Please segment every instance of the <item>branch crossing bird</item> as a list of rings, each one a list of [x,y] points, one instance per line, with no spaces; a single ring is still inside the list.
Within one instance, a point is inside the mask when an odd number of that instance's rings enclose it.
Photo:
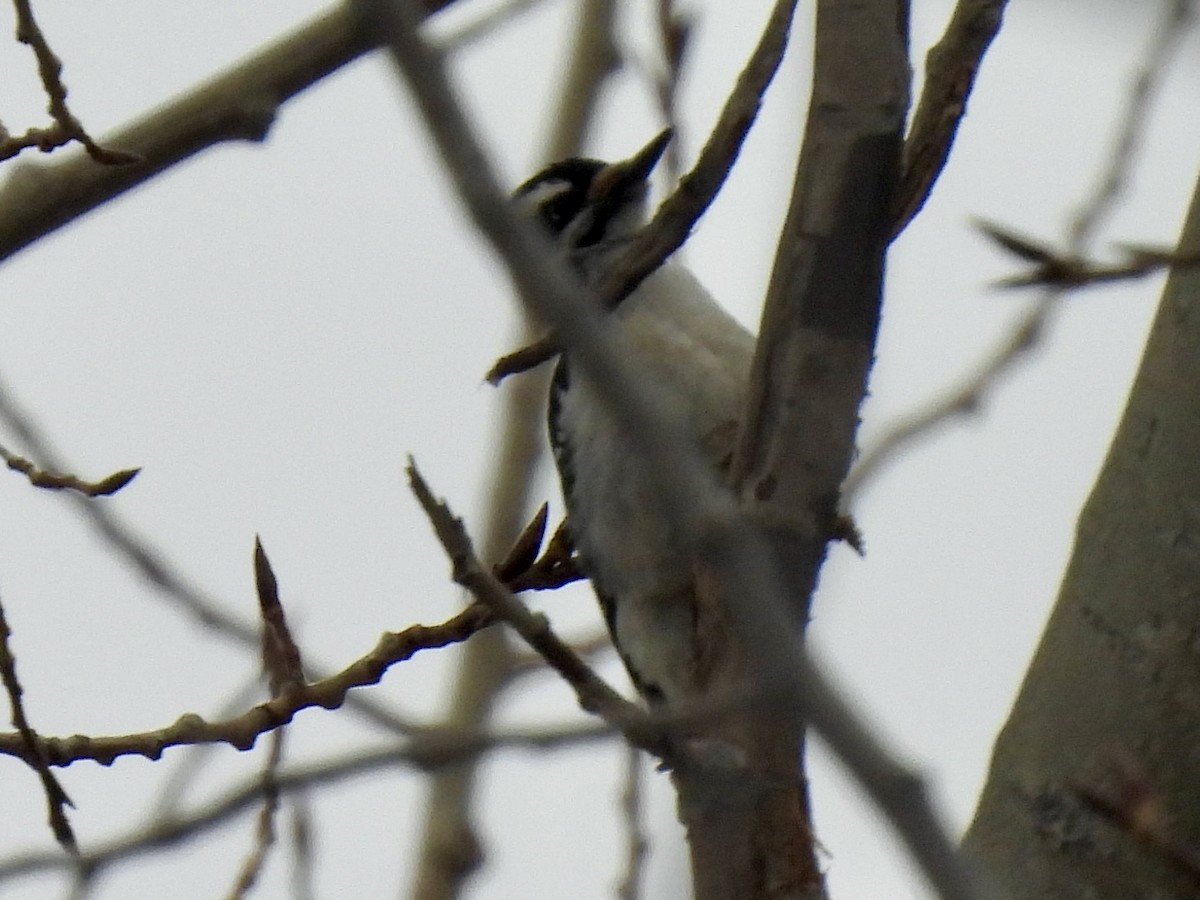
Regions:
[[[654,706],[680,702],[703,693],[715,656],[713,644],[722,635],[707,633],[696,601],[696,568],[677,531],[662,511],[654,484],[625,425],[612,414],[567,351],[558,359],[548,402],[549,435],[566,505],[568,530],[594,587],[614,643],[638,691]],[[722,308],[683,265],[667,260],[609,314],[639,378],[647,379],[687,425],[688,436],[717,466],[728,465],[746,391],[755,338]],[[668,129],[628,160],[610,164],[591,159],[572,158],[549,166],[517,188],[514,199],[541,223],[582,281],[594,287],[646,219],[649,177],[672,137]]]

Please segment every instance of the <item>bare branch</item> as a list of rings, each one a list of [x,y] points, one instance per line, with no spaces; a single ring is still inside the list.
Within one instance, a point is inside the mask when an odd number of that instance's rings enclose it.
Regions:
[[[476,604],[438,626],[413,625],[399,632],[385,632],[371,651],[338,673],[320,681],[300,685],[241,714],[223,721],[209,722],[194,713],[183,714],[173,725],[152,731],[111,737],[72,736],[67,738],[39,737],[33,751],[20,734],[0,734],[0,754],[19,757],[33,764],[39,752],[50,766],[64,766],[82,760],[93,760],[107,766],[120,756],[136,755],[158,760],[165,749],[175,746],[208,743],[226,743],[242,751],[253,747],[259,736],[289,723],[299,712],[311,708],[337,709],[346,701],[350,690],[378,683],[390,668],[419,652],[462,642],[493,621],[490,611]]]
[[[1195,17],[1194,0],[1161,0],[1163,7],[1162,17],[1141,65],[1132,78],[1127,99],[1125,112],[1120,121],[1110,149],[1110,155],[1097,187],[1076,214],[1068,233],[1068,247],[1072,253],[1081,253],[1112,213],[1116,202],[1124,193],[1134,166],[1155,96],[1174,56]]]
[[[42,152],[49,152],[65,146],[75,140],[73,135],[67,133],[58,122],[46,127],[31,127],[19,135],[13,135],[0,125],[0,161],[11,159],[27,149],[36,148]],[[109,153],[115,153],[115,151],[105,151]]]
[[[1071,286],[1069,277],[1063,284],[1050,279],[1048,290],[959,384],[914,413],[902,417],[887,429],[876,445],[862,454],[843,487],[842,504],[848,510],[867,484],[904,449],[956,417],[977,413],[992,390],[1039,345],[1066,288]],[[1056,253],[1005,230],[1003,243],[1011,252],[1045,261],[1053,258],[1055,271],[1079,274],[1082,255],[1111,211],[1116,197],[1125,187],[1135,162],[1138,136],[1170,63],[1172,51],[1177,48],[1188,19],[1179,9],[1190,6],[1189,0],[1165,0],[1163,19],[1150,43],[1145,61],[1133,80],[1105,170],[1098,181],[1098,187],[1083,202],[1068,233],[1065,252]],[[1130,266],[1136,269],[1163,257],[1142,247],[1130,250]],[[1170,260],[1187,264],[1186,256]],[[993,238],[999,234],[993,226]]]
[[[285,731],[281,729],[272,733],[270,751],[261,778],[262,807],[259,812],[254,843],[239,873],[236,881],[229,895],[229,900],[242,900],[248,895],[257,882],[268,854],[276,842],[276,830],[275,823],[280,803],[280,795],[276,781],[282,757]]]
[[[69,222],[203,150],[231,140],[263,141],[279,108],[290,98],[374,48],[355,14],[346,4],[337,3],[326,13],[264,48],[207,82],[105,138],[102,144],[121,148],[141,160],[131,165],[99,166],[84,154],[45,164],[28,163],[15,167],[0,191],[0,261]],[[424,14],[435,13],[455,0],[426,0],[420,5]]]
[[[411,459],[407,469],[412,490],[428,517],[452,565],[454,581],[470,591],[477,601],[507,623],[567,681],[575,691],[581,707],[600,716],[624,733],[630,742],[668,762],[675,758],[675,752],[659,728],[642,709],[622,697],[597,675],[586,662],[553,632],[545,616],[533,613],[502,584],[476,557],[461,520],[457,519],[445,504],[434,497]]]
[[[0,457],[9,469],[24,474],[33,486],[49,490],[72,490],[89,497],[107,496],[115,493],[123,488],[139,474],[140,468],[126,469],[115,472],[98,481],[84,481],[69,473],[61,473],[38,467],[32,462],[0,446]]]
[[[291,634],[279,594],[277,581],[261,540],[256,537],[254,555],[255,582],[262,623],[262,660],[273,698],[285,697],[304,688],[305,681],[300,651]],[[230,900],[241,900],[246,897],[257,882],[269,853],[276,843],[276,820],[280,802],[276,781],[283,752],[285,727],[271,731],[268,757],[261,776],[262,806],[259,813],[253,846],[244,862],[229,896]]]
[[[501,398],[499,435],[492,443],[496,447],[482,545],[487,560],[497,559],[520,526],[519,518],[531,503],[536,473],[545,457],[546,377],[530,377],[517,384]],[[549,131],[542,157],[549,162],[580,154],[591,128],[606,84],[620,64],[613,34],[618,10],[616,0],[579,0],[560,92],[549,112]],[[428,900],[451,900],[461,895],[467,879],[482,864],[483,846],[475,833],[472,797],[477,773],[474,757],[455,767],[439,771],[432,779],[411,896]],[[445,723],[461,728],[483,728],[499,695],[510,684],[515,652],[506,629],[494,629],[465,644],[448,702]],[[528,339],[531,324],[527,319],[519,324],[523,341]]]
[[[406,767],[424,771],[454,764],[501,746],[548,752],[586,742],[611,739],[614,733],[606,723],[590,723],[541,729],[491,733],[447,730],[428,734],[397,747],[355,753],[288,770],[276,776],[275,787],[281,796],[305,789],[329,785],[387,768]],[[55,853],[36,851],[15,855],[0,863],[0,881],[68,867],[90,872],[164,847],[173,846],[220,825],[261,802],[263,794],[262,778],[256,776],[189,814],[134,830],[100,845],[74,859]]]
[[[545,457],[544,429],[548,372],[521,380],[500,398],[503,405],[490,478],[491,488],[482,543],[486,560],[497,558],[520,525],[519,518],[532,501],[536,473]],[[617,0],[578,0],[576,19],[571,28],[570,48],[558,95],[547,118],[550,125],[542,157],[547,163],[578,155],[586,142],[605,87],[620,62],[613,33],[617,18]],[[415,866],[412,895],[427,900],[451,900],[460,896],[468,878],[482,864],[482,842],[475,836],[473,798],[476,770],[474,757],[455,768],[440,770],[431,780],[419,858]],[[445,724],[476,729],[485,725],[499,694],[513,682],[510,676],[515,657],[508,631],[496,628],[464,646],[445,716]],[[520,322],[521,340],[529,340],[530,321]],[[553,539],[541,563],[552,559]],[[535,568],[523,576],[529,579],[545,569]]]
[[[685,242],[697,222],[714,199],[732,167],[785,51],[796,0],[777,0],[761,38],[727,99],[717,123],[694,166],[644,229],[635,236],[595,290],[599,308],[614,308]],[[485,376],[489,384],[498,384],[507,376],[531,369],[557,354],[557,339],[551,335],[498,360]]]
[[[900,132],[907,100],[903,36],[898,33],[896,4],[856,4],[825,0],[818,8],[816,61],[812,101],[792,198],[772,273],[751,380],[749,401],[729,480],[773,522],[790,532],[789,569],[796,573],[794,603],[807,603],[827,542],[835,528],[837,495],[853,454],[858,415],[872,361],[882,299],[883,264],[890,228],[886,205],[894,195],[899,174]]]
[[[907,6],[904,0],[820,0],[817,6],[813,87],[789,208],[778,243],[728,481],[745,507],[745,517],[756,522],[774,584],[768,590],[780,606],[747,627],[747,655],[761,668],[764,684],[785,676],[808,692],[825,690],[807,681],[816,674],[793,675],[803,664],[801,642],[819,572],[831,540],[847,531],[838,514],[837,497],[854,453],[859,414],[875,349],[883,292],[884,259],[891,231],[891,206],[899,180],[903,125],[908,102]],[[798,707],[808,712],[812,697],[782,697],[745,724],[756,765],[787,788],[745,798],[737,828],[718,816],[694,817],[711,856],[736,835],[750,835],[741,857],[762,853],[782,861],[783,876],[813,894],[823,890],[802,760],[806,725],[839,728],[850,721],[839,700],[836,725],[810,712],[808,724],[792,712]],[[891,759],[889,776],[873,786],[854,764],[850,763],[939,890],[956,897],[972,893],[972,883],[950,846],[918,782],[895,794],[890,793],[911,777]],[[852,740],[835,749],[849,761],[862,750],[883,751],[857,722]],[[725,872],[711,864],[704,878],[719,886]],[[767,627],[781,628],[781,635],[765,642]],[[735,582],[724,585],[731,597]]]
[[[314,888],[314,866],[317,843],[313,835],[314,827],[312,814],[306,791],[303,787],[297,790],[292,798],[291,833],[291,843],[293,867],[291,896],[297,900],[315,900],[316,896]]]
[[[141,819],[148,822],[174,818],[183,799],[187,794],[189,786],[198,782],[205,764],[219,752],[219,744],[198,744],[181,748],[173,770],[166,775],[158,787],[154,801],[149,804]],[[261,665],[217,707],[215,718],[229,718],[239,713],[261,694]]]
[[[691,13],[679,10],[674,0],[656,0],[655,20],[658,42],[662,54],[663,70],[651,74],[656,99],[663,122],[673,131],[675,138],[667,148],[664,161],[667,183],[674,186],[682,172],[683,142],[678,113],[678,97],[683,68],[690,47],[693,30],[693,18]]]
[[[161,551],[137,534],[106,504],[95,503],[75,491],[65,494],[74,503],[81,515],[114,552],[177,607],[214,632],[256,651],[261,651],[261,638],[259,629],[228,614],[224,605],[195,587]],[[49,471],[62,472],[71,468],[61,460],[30,417],[19,408],[4,386],[0,383],[0,420]],[[393,732],[404,733],[415,727],[411,723],[371,698],[351,696],[348,701],[352,709]],[[327,677],[327,673],[310,665],[310,676],[317,680]]]
[[[10,645],[11,631],[8,625],[2,603],[0,603],[0,676],[10,703],[12,721],[26,761],[38,774],[46,797],[48,810],[48,821],[57,840],[63,848],[73,855],[78,853],[77,842],[65,812],[65,807],[73,804],[51,769],[44,753],[38,736],[28,721],[22,700],[23,691],[16,674],[16,662]]]
[[[621,796],[621,804],[627,845],[626,864],[617,892],[618,900],[639,900],[642,896],[641,885],[645,860],[650,845],[643,824],[643,801],[644,761],[640,752],[636,747],[628,746],[625,753],[625,781]]]
[[[903,174],[894,203],[893,239],[904,229],[924,205],[946,164],[984,55],[999,30],[1007,0],[959,0],[943,38],[927,53],[925,81],[903,152]]]
[[[803,714],[828,741],[896,825],[897,830],[943,898],[976,898],[974,880],[938,822],[919,779],[892,759],[811,662],[793,635],[795,625],[786,611],[789,597],[758,527],[741,515],[731,496],[718,485],[708,464],[684,438],[671,410],[646,395],[646,387],[630,374],[621,348],[600,317],[600,307],[553,254],[544,236],[513,210],[450,88],[442,60],[419,39],[417,18],[409,4],[392,0],[356,0],[356,6],[386,39],[394,62],[404,75],[453,180],[476,225],[498,251],[525,303],[552,326],[571,349],[576,364],[639,442],[650,472],[670,473],[654,480],[661,488],[663,505],[722,597],[754,598],[755,602],[724,606],[738,611],[746,643],[761,652],[762,684],[781,715]],[[541,621],[524,623],[531,637],[544,636]],[[486,570],[481,571],[480,588],[495,582]],[[506,590],[495,599],[502,604],[512,599]]]
[[[602,654],[614,652],[614,648],[608,630],[601,628],[590,635],[570,642],[575,652],[583,658],[589,660]],[[511,681],[538,674],[552,672],[542,657],[530,650],[516,655],[507,677]]]
[[[16,37],[18,41],[29,46],[35,54],[44,91],[49,99],[48,110],[56,125],[39,133],[38,149],[47,151],[73,140],[79,142],[85,149],[90,160],[105,165],[127,165],[140,162],[142,158],[134,153],[102,147],[90,137],[82,124],[69,109],[66,102],[67,90],[61,79],[62,63],[53,52],[35,20],[30,0],[13,0],[17,19]],[[29,145],[18,139],[15,143],[7,140],[0,148],[0,159],[8,158]]]
[[[621,68],[622,60],[616,44],[615,32],[618,8],[618,0],[580,0],[577,19],[573,26],[567,64],[561,80],[561,89],[552,107],[548,121],[549,131],[540,154],[544,163],[548,164],[580,153],[587,144],[606,85]]]
[[[1045,321],[1044,315],[1031,315],[1025,317],[1003,337],[996,349],[956,386],[921,409],[892,423],[875,445],[863,452],[843,485],[841,502],[844,509],[852,509],[865,488],[883,469],[886,464],[896,459],[904,449],[953,418],[977,413],[989,393],[1000,384],[1004,376],[1022,360],[1042,340]]]
[[[977,219],[976,226],[991,240],[1016,257],[1033,265],[1027,272],[1002,279],[995,283],[997,287],[1010,289],[1038,286],[1071,290],[1137,279],[1162,272],[1173,267],[1186,267],[1200,264],[1200,257],[1196,254],[1180,254],[1170,249],[1141,246],[1123,247],[1128,261],[1118,264],[1107,264],[1088,259],[1070,252],[1058,252],[1048,244],[1025,236],[997,224]]]

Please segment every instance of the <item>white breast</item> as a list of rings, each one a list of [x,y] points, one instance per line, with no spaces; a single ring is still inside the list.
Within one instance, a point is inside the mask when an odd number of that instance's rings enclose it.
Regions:
[[[618,604],[615,637],[624,654],[650,680],[661,681],[671,676],[646,670],[677,666],[666,643],[680,650],[685,634],[672,641],[666,632],[683,628],[691,610],[674,601],[692,580],[692,566],[667,519],[661,514],[654,483],[639,462],[638,451],[626,427],[607,411],[593,389],[574,368],[567,389],[560,394],[556,425],[556,440],[569,447],[570,493],[568,509],[574,540],[599,591]],[[636,365],[636,377],[649,379],[688,426],[689,435],[704,452],[711,452],[712,433],[740,418],[754,346],[753,336],[722,309],[685,267],[668,264],[649,277],[613,314],[622,341]]]

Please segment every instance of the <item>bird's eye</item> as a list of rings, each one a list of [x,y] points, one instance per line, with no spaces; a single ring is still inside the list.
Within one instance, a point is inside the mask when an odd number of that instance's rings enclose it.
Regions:
[[[561,235],[587,207],[589,188],[597,174],[605,168],[605,164],[595,160],[585,159],[568,159],[549,167],[526,182],[516,190],[515,195],[527,211],[537,216],[551,234],[555,236]]]
[[[572,184],[556,180],[543,183],[530,188],[524,195],[525,201],[553,235],[561,234],[582,209],[585,199],[585,194]]]
[[[540,207],[540,213],[543,220],[553,233],[561,233],[580,210],[581,206],[580,198],[573,192],[564,192],[544,202]]]

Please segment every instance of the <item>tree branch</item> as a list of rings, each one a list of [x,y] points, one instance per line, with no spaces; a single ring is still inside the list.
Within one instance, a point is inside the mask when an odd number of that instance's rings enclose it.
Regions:
[[[1002,283],[1011,286],[1045,284],[1047,289],[1028,312],[1021,316],[991,351],[958,385],[892,424],[876,444],[861,455],[844,485],[843,505],[846,510],[878,474],[908,447],[956,417],[977,413],[1000,381],[1042,343],[1053,312],[1057,309],[1066,289],[1088,285],[1093,277],[1110,281],[1147,274],[1166,265],[1192,265],[1198,254],[1164,253],[1154,248],[1130,247],[1128,265],[1106,266],[1086,260],[1084,253],[1112,212],[1129,179],[1137,157],[1138,140],[1187,23],[1192,0],[1165,0],[1162,18],[1130,87],[1108,156],[1094,191],[1089,193],[1074,216],[1061,253],[993,226],[984,226],[994,240],[1036,264],[1033,270]]]
[[[959,0],[943,38],[927,53],[924,86],[903,150],[903,176],[895,195],[892,230],[893,238],[903,231],[924,205],[946,164],[984,55],[999,30],[1007,0]]]
[[[669,763],[676,759],[675,750],[665,738],[661,728],[640,708],[622,697],[597,675],[590,666],[552,631],[545,616],[534,613],[519,600],[477,558],[461,520],[456,518],[445,503],[435,498],[411,459],[407,469],[411,488],[429,519],[439,540],[452,563],[454,581],[465,588],[497,617],[510,625],[575,691],[582,708],[597,715],[622,732],[631,743]]]
[[[285,729],[279,729],[271,732],[268,759],[259,778],[261,803],[252,846],[239,871],[232,890],[229,895],[229,900],[242,900],[249,895],[261,876],[267,857],[277,841],[276,821],[281,799],[277,784],[278,772],[282,760]]]
[[[488,609],[475,604],[438,626],[413,625],[399,632],[383,633],[373,649],[338,673],[320,681],[291,686],[281,694],[237,716],[212,723],[193,713],[184,714],[172,725],[152,731],[111,737],[74,736],[66,738],[38,736],[36,748],[51,766],[65,766],[83,760],[93,760],[107,766],[120,756],[135,755],[157,760],[166,749],[174,746],[222,742],[243,751],[253,747],[259,736],[289,723],[299,711],[316,707],[332,710],[341,706],[352,689],[378,683],[391,666],[404,661],[423,650],[439,648],[463,641],[494,621]],[[21,734],[0,734],[0,754],[15,756],[33,764],[37,761]]]
[[[708,464],[684,438],[672,410],[657,401],[631,370],[621,348],[600,317],[600,307],[553,254],[545,237],[516,213],[499,187],[492,166],[469,127],[451,89],[443,63],[419,38],[415,13],[409,4],[392,0],[357,0],[357,6],[385,39],[393,59],[409,86],[471,217],[499,254],[527,306],[547,321],[573,353],[574,363],[628,428],[662,492],[663,506],[722,598],[742,597],[741,604],[724,603],[724,608],[735,611],[747,644],[756,650],[762,678],[760,688],[781,716],[805,715],[877,801],[943,898],[977,897],[973,881],[929,805],[918,779],[896,763],[823,677],[794,638],[794,623],[786,611],[790,596],[758,528],[741,514],[729,493],[719,487]],[[877,198],[886,212],[887,195]],[[886,228],[880,228],[880,242],[886,239]],[[891,142],[898,153],[898,134]]]
[[[138,158],[137,163],[104,167],[82,152],[46,163],[25,163],[15,166],[0,191],[0,262],[69,222],[203,150],[231,140],[263,141],[277,112],[285,102],[339,68],[370,51],[374,46],[349,4],[339,4],[331,10],[166,105],[104,138],[102,144]],[[451,4],[454,0],[426,0],[420,6],[429,15]]]
[[[1108,749],[1114,746],[1139,752],[1145,783],[1153,784],[1163,804],[1161,813],[1182,845],[1200,845],[1200,810],[1191,800],[1200,770],[1194,748],[1200,740],[1200,713],[1186,698],[1195,686],[1194,649],[1188,635],[1200,632],[1200,555],[1195,550],[1195,498],[1200,496],[1200,409],[1194,399],[1200,376],[1200,269],[1184,267],[1173,270],[1165,286],[1126,406],[1093,489],[1079,517],[1075,545],[1052,612],[1013,708],[995,745],[987,782],[963,846],[987,861],[1013,900],[1054,896],[1063,900],[1121,900],[1133,896],[1195,894],[1194,873],[1176,870],[1136,845],[1130,832],[1113,827],[1077,789],[1106,779]],[[1110,186],[1122,184],[1133,155],[1121,138],[1107,172],[1077,218],[1068,244],[1074,254],[1083,251],[1112,205]],[[1181,0],[1165,0],[1165,20],[1133,89],[1125,122],[1144,114],[1144,105],[1165,64],[1167,49],[1178,46]],[[1200,256],[1200,182],[1195,184],[1176,253],[1184,259]],[[1057,300],[1054,292],[1041,305]]]
[[[782,60],[797,0],[777,0],[760,40],[730,94],[714,128],[691,171],[681,179],[678,187],[661,206],[650,223],[636,235],[595,289],[597,301],[603,308],[614,308],[686,241],[698,220],[711,204],[730,171],[761,105],[763,96]],[[550,335],[498,360],[484,377],[494,386],[508,376],[533,368],[553,357],[558,351],[557,337]]]
[[[1196,500],[1200,495],[1200,408],[1195,401],[1200,369],[1200,269],[1176,269],[1167,281],[1122,418],[1094,487],[1080,515],[1074,548],[1050,617],[1020,691],[994,749],[988,779],[963,846],[987,861],[1014,900],[1032,900],[1052,895],[1063,900],[1122,900],[1135,896],[1192,896],[1196,885],[1135,846],[1129,835],[1111,827],[1080,802],[1075,785],[1090,783],[1106,747],[1115,745],[1143,751],[1147,778],[1162,794],[1165,816],[1182,842],[1200,844],[1200,809],[1191,801],[1200,771],[1195,750],[1200,740],[1200,709],[1185,700],[1195,689],[1195,650],[1188,635],[1200,633],[1200,555],[1196,551]],[[1180,255],[1200,254],[1200,183],[1196,185],[1179,244]],[[1063,853],[1066,842],[1082,852]]]
[[[31,461],[0,446],[0,457],[9,469],[25,475],[31,485],[48,490],[68,490],[75,491],[87,497],[95,497],[112,495],[128,485],[140,472],[140,468],[119,470],[97,481],[86,481],[74,475],[41,468]]]
[[[793,532],[789,566],[796,574],[796,598],[809,598],[836,516],[836,498],[852,456],[860,406],[872,360],[882,299],[882,275],[890,225],[889,212],[899,173],[900,138],[907,98],[907,69],[894,1],[859,4],[823,0],[818,8],[816,63],[812,101],[794,189],[772,273],[752,376],[749,403],[730,479],[766,519]]]
[[[346,755],[278,773],[273,784],[280,797],[307,788],[328,785],[385,768],[401,766],[425,771],[452,764],[501,746],[546,751],[611,737],[614,732],[604,722],[551,728],[493,733],[449,730],[431,732],[394,747]],[[82,853],[79,859],[38,851],[15,855],[0,863],[0,881],[70,867],[93,873],[106,866],[164,847],[176,845],[226,822],[263,801],[262,776],[255,776],[191,813],[141,827]]]
[[[908,98],[906,8],[900,0],[820,0],[817,9],[813,89],[791,201],[778,245],[729,481],[768,541],[786,606],[781,609],[797,635],[803,630],[828,542],[839,532],[837,496],[854,451],[859,407],[865,394],[881,308],[884,259],[891,226],[891,206],[899,176],[901,138]],[[804,767],[804,722],[766,713],[747,723],[754,753],[770,776],[789,788],[746,806],[745,823],[738,828],[779,858],[791,847],[805,847],[806,858],[794,861],[795,878],[820,885]],[[922,858],[934,845],[914,835],[938,830],[926,799],[908,805],[924,788],[893,762],[888,762],[890,788],[872,796],[892,815],[911,852],[932,871],[941,871],[944,891],[970,890],[952,855],[942,850]],[[700,823],[716,832],[710,844],[728,844],[722,817],[696,817]]]
[[[17,729],[16,738],[20,743],[25,761],[37,772],[46,797],[49,823],[56,838],[62,847],[73,855],[77,854],[78,848],[75,836],[65,812],[65,807],[74,805],[53,772],[42,748],[40,739],[28,721],[22,700],[23,691],[16,674],[16,662],[10,646],[11,632],[7,622],[2,603],[0,603],[0,678],[10,702],[12,722]]]
[[[17,18],[16,39],[31,48],[37,60],[40,79],[49,101],[48,110],[55,123],[51,128],[30,130],[23,139],[5,139],[0,146],[0,159],[9,158],[29,146],[36,146],[45,151],[73,140],[82,145],[90,159],[102,165],[125,165],[138,162],[140,158],[135,154],[109,149],[101,146],[89,135],[80,121],[70,110],[66,102],[67,90],[61,79],[62,63],[54,53],[35,19],[30,0],[13,0]]]
[[[137,534],[118,516],[113,508],[75,491],[67,491],[66,496],[101,539],[109,545],[118,558],[122,559],[178,609],[191,616],[201,625],[226,638],[245,647],[260,649],[260,631],[227,612],[224,605],[195,587],[158,548]],[[13,400],[4,386],[0,383],[0,420],[40,463],[41,471],[59,473],[69,470],[31,419]],[[349,705],[356,712],[394,733],[405,733],[416,726],[373,698],[351,695]],[[328,676],[316,666],[310,668],[310,677],[320,680]],[[122,473],[117,473],[105,481],[120,477]]]
[[[649,840],[645,832],[643,821],[645,800],[643,796],[644,762],[641,752],[638,748],[631,746],[626,748],[624,782],[620,800],[626,843],[626,862],[617,891],[617,900],[639,900],[643,897],[642,884],[645,861],[649,847]]]
[[[482,544],[486,561],[497,560],[520,526],[520,519],[530,505],[538,471],[545,456],[544,422],[546,413],[547,377],[530,377],[513,386],[501,397],[490,487]],[[484,849],[474,827],[474,792],[479,772],[475,756],[458,766],[441,769],[432,778],[411,896],[427,900],[451,900],[461,895],[467,879],[482,864]],[[541,155],[547,163],[581,153],[605,86],[619,64],[613,31],[617,13],[617,0],[580,0],[560,93],[549,113],[550,130]],[[464,645],[444,721],[456,727],[479,729],[487,724],[498,696],[511,685],[516,658],[507,629],[492,629]],[[525,576],[564,574],[565,568],[528,570]],[[528,339],[530,323],[520,322],[521,339]]]

